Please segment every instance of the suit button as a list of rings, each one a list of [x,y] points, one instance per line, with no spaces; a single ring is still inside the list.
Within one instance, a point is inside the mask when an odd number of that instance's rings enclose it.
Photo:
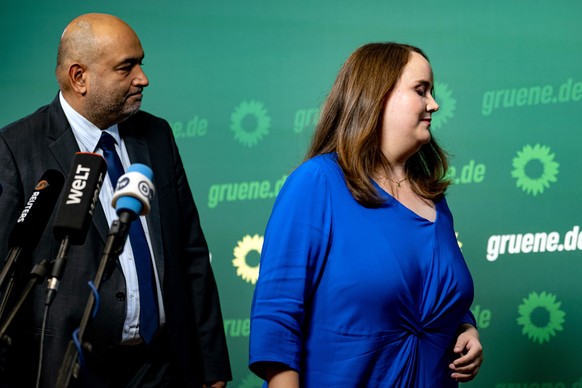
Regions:
[[[116,295],[116,299],[119,301],[125,301],[126,297],[126,294],[123,292],[117,292]]]

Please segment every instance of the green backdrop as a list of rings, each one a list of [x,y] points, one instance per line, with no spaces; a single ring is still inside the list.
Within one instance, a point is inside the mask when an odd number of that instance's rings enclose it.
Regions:
[[[178,0],[162,2],[88,0],[26,1],[0,3],[0,127],[51,101],[58,91],[53,72],[61,29],[74,17],[85,12],[112,12],[130,23],[140,36],[146,53],[144,68],[151,82],[145,92],[143,109],[167,119],[174,129],[208,240],[221,297],[234,375],[233,387],[258,387],[260,383],[247,369],[250,302],[257,277],[263,233],[275,196],[286,176],[301,160],[323,101],[343,61],[358,46],[373,41],[398,41],[421,46],[429,55],[436,75],[436,97],[442,107],[433,120],[434,134],[452,154],[451,174],[456,183],[448,193],[458,238],[475,281],[476,293],[473,308],[480,326],[485,360],[480,374],[470,387],[582,387],[582,313],[580,307],[582,261],[580,151],[581,142],[582,58],[581,1],[419,1],[413,2],[321,0],[317,1],[260,0],[208,2]]]

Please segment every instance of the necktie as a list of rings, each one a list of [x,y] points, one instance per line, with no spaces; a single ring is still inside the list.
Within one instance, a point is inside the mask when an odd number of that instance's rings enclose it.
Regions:
[[[138,283],[140,296],[140,317],[139,321],[140,335],[144,341],[149,344],[158,328],[158,314],[157,298],[155,294],[155,280],[152,265],[150,252],[142,225],[138,217],[130,226],[129,234],[130,242],[134,256],[138,279]],[[103,131],[100,139],[98,145],[103,151],[103,155],[106,161],[108,169],[108,175],[113,186],[115,188],[118,179],[124,173],[124,169],[120,159],[115,149],[115,139],[108,132]]]

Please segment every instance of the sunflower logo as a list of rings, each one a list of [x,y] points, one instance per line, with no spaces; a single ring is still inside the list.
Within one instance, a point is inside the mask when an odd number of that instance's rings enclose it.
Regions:
[[[454,112],[456,108],[456,100],[452,96],[452,92],[449,88],[447,84],[436,82],[434,88],[437,99],[440,107],[438,111],[433,114],[433,119],[431,123],[431,129],[437,130],[450,119],[454,116]],[[438,93],[437,97],[436,93]]]
[[[261,388],[263,384],[263,380],[262,380],[255,375],[251,373],[252,374],[247,374],[247,375],[241,382],[239,386],[239,388]]]
[[[556,296],[542,291],[540,295],[532,291],[529,295],[518,308],[519,316],[517,323],[523,326],[522,330],[522,334],[527,335],[529,339],[539,343],[549,342],[550,338],[556,335],[556,331],[562,331],[565,314],[560,308],[561,302],[556,302]]]
[[[528,194],[535,196],[542,193],[545,189],[550,187],[550,182],[556,182],[559,165],[554,159],[554,155],[548,146],[543,146],[537,144],[534,146],[527,145],[520,151],[518,151],[517,156],[513,158],[513,165],[514,169],[511,173],[512,177],[516,178],[516,186]],[[537,176],[531,176],[532,169],[541,164],[541,173],[538,173]]]
[[[235,110],[231,115],[231,123],[230,128],[234,133],[234,138],[246,147],[251,147],[257,144],[268,132],[271,122],[271,118],[267,115],[267,111],[262,103],[257,101],[252,100],[250,101],[243,101]],[[254,128],[247,128],[254,125]]]
[[[235,258],[232,260],[233,266],[237,268],[236,275],[243,278],[247,283],[251,283],[254,285],[258,279],[259,271],[259,264],[252,266],[248,264],[247,259],[248,254],[252,251],[256,251],[260,257],[264,238],[256,234],[253,236],[246,235],[241,241],[239,241],[233,252]]]

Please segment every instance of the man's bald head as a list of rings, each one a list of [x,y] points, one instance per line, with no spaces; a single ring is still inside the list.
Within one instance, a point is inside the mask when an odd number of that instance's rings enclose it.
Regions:
[[[95,62],[107,44],[114,44],[115,38],[121,34],[131,34],[137,38],[137,36],[131,27],[121,19],[113,15],[97,13],[91,13],[79,16],[72,20],[67,26],[62,34],[58,49],[57,57],[56,76],[62,90],[66,90],[69,87],[66,81],[68,70],[71,64],[77,63],[88,66]]]
[[[144,54],[139,38],[129,25],[117,17],[111,15],[91,13],[80,16],[71,21],[64,31],[59,45],[56,72],[57,79],[63,96],[71,107],[99,128],[103,129],[123,121],[140,110],[143,89],[150,83],[141,67]]]

